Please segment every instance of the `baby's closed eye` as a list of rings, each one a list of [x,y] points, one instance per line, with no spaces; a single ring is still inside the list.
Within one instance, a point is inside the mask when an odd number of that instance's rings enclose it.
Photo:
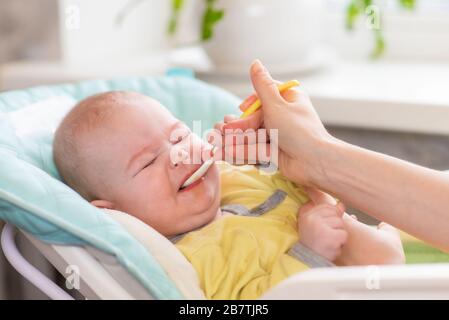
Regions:
[[[179,143],[185,139],[191,134],[191,130],[186,125],[182,123],[181,125],[174,130],[172,131],[170,135],[170,139],[169,139],[171,143],[175,144]]]

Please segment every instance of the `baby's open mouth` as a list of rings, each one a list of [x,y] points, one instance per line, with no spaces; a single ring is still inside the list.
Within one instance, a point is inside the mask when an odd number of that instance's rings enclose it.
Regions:
[[[211,158],[207,160],[185,181],[179,190],[181,191],[194,184],[201,182],[201,180],[204,180],[204,177],[208,170],[212,165],[214,162],[213,157],[212,157]],[[216,148],[214,147],[211,152],[212,152],[212,156],[215,154]]]
[[[207,172],[208,170],[214,162],[212,161],[206,161],[185,181],[179,190],[181,191],[191,186],[195,185],[205,178],[204,176]]]

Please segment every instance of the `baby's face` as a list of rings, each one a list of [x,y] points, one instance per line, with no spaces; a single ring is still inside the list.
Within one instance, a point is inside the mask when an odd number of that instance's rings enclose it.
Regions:
[[[100,199],[92,201],[94,205],[120,210],[133,215],[167,236],[189,231],[201,226],[213,220],[217,214],[220,198],[218,169],[214,164],[199,181],[182,190],[181,185],[201,166],[201,156],[193,164],[193,151],[205,155],[212,148],[193,134],[187,126],[175,118],[161,105],[151,98],[144,98],[135,106],[124,108],[113,114],[106,124],[95,130],[86,147],[92,150],[91,154],[97,165],[97,181],[96,189]]]

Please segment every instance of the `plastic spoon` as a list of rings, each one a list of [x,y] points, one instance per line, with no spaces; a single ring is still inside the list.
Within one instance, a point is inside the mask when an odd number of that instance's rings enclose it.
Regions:
[[[214,162],[213,156],[217,150],[218,148],[214,146],[211,151],[212,155],[210,159],[206,160],[192,175],[186,180],[182,186],[182,188],[184,188],[190,185],[198,180],[204,176],[204,175],[210,167],[215,161]]]
[[[257,99],[254,103],[249,106],[240,117],[241,119],[247,117],[252,114],[256,111],[261,107],[261,103],[260,99]],[[278,89],[281,93],[282,92],[296,86],[300,85],[299,81],[295,80],[291,80],[286,82],[279,85],[278,84]]]

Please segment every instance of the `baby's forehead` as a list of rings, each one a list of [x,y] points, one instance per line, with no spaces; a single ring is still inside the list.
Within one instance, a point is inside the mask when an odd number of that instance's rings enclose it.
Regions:
[[[159,121],[167,119],[171,116],[170,112],[160,103],[156,100],[148,96],[134,92],[130,92],[114,91],[94,96],[91,104],[98,106],[96,107],[103,110],[98,113],[104,112],[112,115],[106,120],[115,121],[123,121],[132,117],[139,117],[146,118],[146,120],[153,119]],[[94,105],[92,109],[97,109]]]
[[[129,125],[133,124],[137,126],[142,125],[147,125],[151,124],[156,127],[169,125],[177,119],[165,107],[154,99],[149,98],[135,103],[132,101],[125,101],[121,103],[119,108],[117,108],[111,120],[117,122],[126,123],[126,121],[130,121]]]
[[[115,107],[120,109],[124,108],[135,107],[145,107],[158,109],[159,108],[165,109],[158,101],[150,97],[143,94],[137,92],[125,91],[111,91],[94,95],[87,98],[80,102],[80,105],[86,105],[92,107],[96,106],[105,107]]]
[[[126,132],[127,136],[144,131],[151,133],[152,128],[168,126],[175,119],[166,108],[157,101],[147,96],[138,93],[130,92],[108,92],[90,97],[80,102],[76,108],[72,123],[79,128],[78,132],[83,136],[87,136],[89,141],[94,138],[98,139],[102,136],[117,136]]]

